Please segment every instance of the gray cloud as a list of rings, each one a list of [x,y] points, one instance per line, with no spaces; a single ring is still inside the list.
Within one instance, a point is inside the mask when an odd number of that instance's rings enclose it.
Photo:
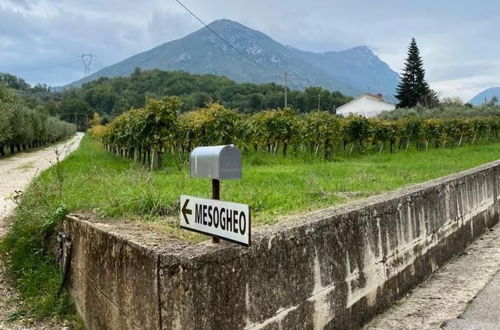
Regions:
[[[500,85],[500,73],[498,32],[500,24],[495,16],[500,10],[500,3],[492,0],[475,3],[463,0],[387,0],[378,2],[367,0],[305,1],[270,1],[184,0],[185,4],[208,22],[221,18],[233,19],[269,35],[278,41],[299,48],[316,51],[338,50],[360,45],[368,45],[396,71],[400,71],[406,55],[406,48],[412,36],[417,38],[424,61],[429,81],[446,96],[458,95],[464,98],[487,83]],[[168,41],[179,38],[199,28],[199,24],[174,1],[154,0],[137,1],[133,0],[86,1],[68,0],[61,1],[41,0],[0,0],[0,70],[18,74],[32,83],[40,82],[55,85],[67,83],[82,77],[82,67],[76,56],[84,52],[92,52],[98,56],[94,69],[98,69]]]

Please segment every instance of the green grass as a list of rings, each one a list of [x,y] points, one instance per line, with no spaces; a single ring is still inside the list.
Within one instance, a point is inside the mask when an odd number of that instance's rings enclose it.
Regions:
[[[60,164],[46,171],[33,182],[22,198],[15,215],[13,228],[3,243],[3,251],[10,254],[9,265],[17,285],[27,302],[27,312],[32,315],[58,317],[62,315],[73,315],[73,308],[66,292],[59,298],[56,294],[62,278],[46,246],[56,224],[68,211],[89,210],[110,221],[121,218],[134,219],[164,231],[169,235],[197,242],[207,237],[178,229],[178,201],[181,194],[210,197],[210,180],[188,178],[186,165],[181,170],[171,165],[160,171],[151,172],[128,160],[105,151],[100,145],[89,137],[85,136],[79,149]],[[287,158],[260,153],[244,154],[243,180],[223,181],[221,187],[221,199],[249,204],[252,208],[254,225],[271,224],[281,220],[283,215],[296,214],[399,188],[476,166],[500,158],[500,143],[448,149],[432,149],[428,151],[410,151],[391,154],[362,155],[330,161],[310,160],[304,155]],[[175,164],[174,160],[167,160],[167,164]]]
[[[252,153],[244,155],[243,179],[223,181],[221,185],[221,199],[250,204],[255,225],[276,223],[282,215],[300,213],[395,189],[469,168],[500,158],[500,143],[484,145],[468,146],[452,149],[431,149],[427,151],[411,151],[388,154],[361,155],[347,158],[338,158],[333,161],[310,160],[303,155],[285,158],[264,153]],[[49,212],[62,205],[69,210],[91,210],[103,218],[126,218],[165,223],[174,235],[181,235],[177,228],[178,201],[181,194],[210,197],[210,180],[189,178],[186,165],[181,170],[171,165],[160,171],[151,172],[131,161],[106,151],[89,136],[85,136],[79,149],[60,164],[59,171],[55,168],[48,170],[37,179],[22,201],[21,209],[28,207],[30,213]]]

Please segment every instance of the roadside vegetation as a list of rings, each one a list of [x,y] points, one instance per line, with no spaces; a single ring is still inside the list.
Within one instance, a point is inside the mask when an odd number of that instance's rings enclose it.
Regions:
[[[187,162],[179,166],[178,160],[173,157],[165,159],[163,170],[151,171],[137,163],[109,152],[99,143],[87,134],[82,141],[81,147],[63,161],[43,173],[34,181],[21,198],[14,217],[13,227],[2,244],[2,251],[9,256],[8,265],[19,289],[27,301],[25,313],[33,315],[56,317],[73,315],[73,308],[66,292],[57,295],[61,281],[61,275],[47,246],[56,225],[67,212],[81,210],[93,212],[103,219],[114,221],[121,219],[134,220],[178,238],[194,241],[207,239],[201,235],[179,230],[178,225],[178,201],[180,193],[206,197],[210,197],[210,184],[208,180],[188,178]],[[419,151],[412,148],[393,153],[344,156],[340,155],[329,161],[319,158],[312,158],[310,153],[306,152],[285,156],[264,151],[248,151],[244,153],[243,179],[223,181],[221,189],[221,199],[251,204],[255,226],[286,220],[286,216],[337,204],[420,182],[469,168],[500,158],[500,143],[487,143],[480,145],[465,145],[460,148],[453,147]]]

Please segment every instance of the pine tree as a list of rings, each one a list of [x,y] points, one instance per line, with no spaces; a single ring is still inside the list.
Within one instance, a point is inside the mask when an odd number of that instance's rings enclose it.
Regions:
[[[408,48],[408,55],[402,75],[401,80],[397,88],[397,94],[395,96],[399,101],[398,107],[413,107],[420,103],[426,103],[432,93],[427,82],[425,80],[425,71],[423,67],[423,63],[420,55],[418,47],[414,38],[412,38],[412,42]]]

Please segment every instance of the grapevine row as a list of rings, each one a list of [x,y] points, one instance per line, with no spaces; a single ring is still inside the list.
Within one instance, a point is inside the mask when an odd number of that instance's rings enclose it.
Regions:
[[[327,112],[318,111],[299,115],[290,109],[265,110],[250,116],[241,114],[215,103],[193,111],[180,114],[180,100],[175,97],[162,99],[149,99],[144,108],[130,110],[117,117],[108,125],[94,125],[91,129],[91,134],[109,149],[156,168],[161,164],[161,158],[165,153],[182,154],[197,146],[206,145],[236,144],[245,151],[254,150],[263,150],[275,154],[279,151],[286,156],[289,152],[306,151],[314,155],[328,159],[335,153],[349,154],[371,152],[394,152],[398,150],[439,148],[497,140],[500,133],[500,117],[481,117],[444,119],[440,118],[424,119],[417,117],[412,117],[395,120],[371,119],[353,115],[344,118]]]

